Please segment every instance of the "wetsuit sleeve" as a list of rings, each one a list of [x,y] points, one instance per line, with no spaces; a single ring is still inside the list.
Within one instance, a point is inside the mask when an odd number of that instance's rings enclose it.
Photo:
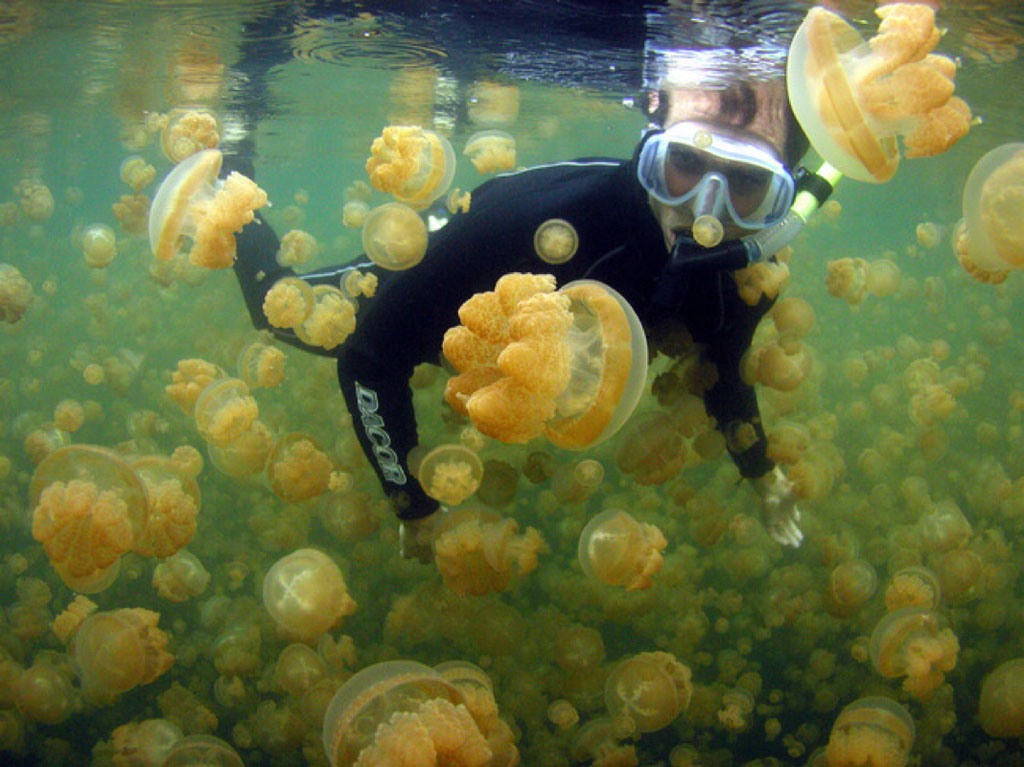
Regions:
[[[767,457],[767,440],[761,420],[755,388],[743,381],[740,374],[740,361],[750,346],[758,323],[770,307],[772,302],[764,298],[756,307],[748,307],[730,289],[727,310],[731,317],[717,339],[706,348],[705,357],[716,365],[718,376],[716,383],[705,395],[705,405],[709,414],[716,419],[719,429],[726,438],[727,449],[743,477],[754,478],[762,476],[776,465]],[[753,428],[754,442],[750,444],[749,427]],[[723,281],[733,282],[728,275],[723,275]]]

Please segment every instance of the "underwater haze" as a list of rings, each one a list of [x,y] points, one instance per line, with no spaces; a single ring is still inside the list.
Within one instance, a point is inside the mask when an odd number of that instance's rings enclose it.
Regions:
[[[0,765],[328,765],[335,692],[358,672],[381,662],[473,663],[418,676],[410,701],[442,689],[484,745],[441,748],[424,712],[403,737],[416,762],[367,751],[357,764],[568,765],[978,767],[1024,766],[1024,464],[1024,278],[1016,271],[969,274],[953,252],[968,174],[986,152],[1024,138],[1024,10],[1017,2],[936,0],[937,52],[957,60],[956,91],[980,120],[945,154],[901,161],[893,180],[877,184],[845,179],[781,259],[778,309],[759,326],[752,353],[774,354],[791,367],[775,374],[751,366],[771,455],[795,482],[806,540],[796,550],[773,543],[762,524],[760,503],[686,385],[704,375],[693,358],[654,357],[637,411],[614,438],[578,453],[539,439],[513,446],[485,437],[443,402],[450,366],[420,366],[412,380],[422,451],[457,443],[477,454],[484,477],[464,506],[501,534],[426,565],[400,558],[397,521],[359,447],[331,358],[306,354],[254,330],[232,271],[153,259],[146,216],[152,196],[177,159],[205,146],[254,151],[255,179],[270,201],[261,213],[277,232],[303,231],[292,259],[300,272],[355,260],[363,251],[357,201],[372,209],[393,199],[367,185],[371,145],[387,125],[418,125],[447,137],[456,151],[453,189],[471,191],[494,173],[462,152],[473,133],[498,129],[514,139],[514,168],[593,156],[630,158],[647,120],[638,106],[662,45],[785,41],[811,3],[413,2],[0,2]],[[605,511],[629,512],[618,567],[578,561],[579,540],[589,521]],[[394,700],[358,721],[368,744],[400,731]],[[872,1],[829,1],[866,39],[878,25]],[[229,376],[245,381],[208,408],[201,389]],[[173,126],[206,118],[208,130],[194,147]],[[162,526],[141,539],[132,496]],[[82,480],[113,482],[129,505]],[[1024,179],[1006,193],[1019,210]],[[1019,246],[1024,217],[1007,227]]]

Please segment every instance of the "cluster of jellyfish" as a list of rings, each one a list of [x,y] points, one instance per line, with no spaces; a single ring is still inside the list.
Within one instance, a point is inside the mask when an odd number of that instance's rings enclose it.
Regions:
[[[174,61],[168,110],[126,115],[120,143],[130,155],[110,169],[123,183],[106,216],[83,210],[83,190],[50,191],[40,170],[15,184],[0,218],[0,762],[148,767],[208,764],[670,765],[674,767],[1000,765],[1016,760],[1024,732],[1024,618],[1015,600],[1024,561],[1015,542],[1024,526],[1024,405],[1013,327],[1021,308],[1021,145],[1009,144],[982,158],[964,190],[963,221],[917,221],[872,252],[813,228],[791,253],[733,274],[741,301],[776,300],[739,367],[744,380],[757,386],[770,457],[786,469],[804,510],[806,542],[796,555],[773,544],[726,454],[756,440],[756,423],[715,424],[701,400],[718,375],[685,332],[662,341],[671,356],[643,351],[627,305],[603,285],[558,285],[545,274],[511,275],[468,302],[443,344],[451,376],[424,365],[412,377],[422,439],[408,462],[427,492],[452,509],[433,533],[430,567],[399,560],[397,526],[357,445],[329,360],[296,356],[251,329],[238,306],[227,307],[207,272],[232,264],[234,236],[268,195],[240,177],[220,179],[218,92],[224,68],[214,51],[198,49]],[[382,269],[414,268],[427,251],[426,207],[445,196],[453,215],[473,201],[444,180],[456,158],[440,128],[402,118],[372,145],[368,180],[348,187],[343,225],[361,228],[365,250]],[[359,301],[373,301],[377,274],[368,270],[327,291],[290,277],[271,287],[264,309],[270,322],[312,346],[333,350],[353,331]],[[514,124],[521,94],[511,85],[480,81],[470,88],[469,119],[487,135],[468,138],[464,152],[478,174],[515,168]],[[886,64],[858,70],[871,96],[850,119],[877,127],[891,75],[907,64],[881,44]],[[575,255],[578,235],[567,220],[539,225],[533,243],[541,262],[557,266]],[[876,64],[836,23],[818,13],[825,54]],[[300,266],[318,257],[321,245],[295,225],[282,239],[279,263]],[[43,248],[70,253],[79,272],[63,273],[32,257]],[[938,82],[945,65],[927,57],[900,77]],[[882,147],[877,174],[895,172],[889,134],[859,148]],[[535,334],[517,332],[527,309],[546,319]],[[933,124],[918,115],[880,118],[905,128]],[[371,210],[374,190],[394,198]]]

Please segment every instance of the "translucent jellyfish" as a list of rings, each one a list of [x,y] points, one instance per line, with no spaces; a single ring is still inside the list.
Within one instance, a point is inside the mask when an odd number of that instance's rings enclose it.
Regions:
[[[129,234],[138,235],[146,235],[151,202],[150,198],[142,194],[121,195],[118,201],[111,205],[111,210],[123,231]]]
[[[816,321],[814,309],[806,300],[796,297],[787,297],[777,301],[772,308],[771,315],[780,339],[784,340],[795,340],[805,337],[815,327]]]
[[[869,651],[872,664],[879,673],[888,678],[904,677],[903,688],[909,695],[924,701],[943,683],[946,673],[955,667],[960,646],[956,636],[949,628],[943,627],[937,614],[925,608],[907,607],[888,613],[875,627],[870,638]]]
[[[278,497],[288,502],[296,502],[306,500],[323,494],[328,488],[333,467],[330,459],[312,437],[300,432],[290,432],[279,438],[268,455],[265,469],[267,484]]]
[[[983,728],[988,735],[995,738],[1018,738],[1024,735],[1024,658],[1015,658],[1001,664],[986,676],[982,684],[979,705],[978,718]]]
[[[565,263],[571,259],[577,251],[579,242],[577,232],[571,223],[563,219],[548,219],[539,226],[534,235],[534,249],[540,259],[547,263],[555,265]]]
[[[846,257],[827,263],[826,287],[830,295],[841,298],[851,305],[860,303],[864,298],[867,292],[867,261],[863,259]]]
[[[306,548],[297,550],[275,562],[267,572],[263,582],[263,603],[284,636],[310,643],[337,625],[341,619],[355,611],[357,603],[350,597],[340,569],[327,555],[318,550]]]
[[[73,636],[70,649],[80,673],[83,693],[88,700],[99,705],[106,705],[112,702],[121,694],[137,686],[149,684],[170,668],[174,659],[165,649],[168,641],[168,635],[157,627],[159,613],[139,608],[133,608],[94,613],[85,620]]]
[[[828,767],[903,767],[907,764],[915,736],[915,729],[913,720],[905,708],[890,698],[875,696],[857,699],[842,709],[834,722],[826,750]]]
[[[24,315],[34,300],[34,294],[31,285],[16,267],[5,263],[0,263],[0,321],[12,324],[17,323]]]
[[[423,458],[417,471],[417,477],[424,490],[430,497],[450,506],[457,506],[471,496],[479,488],[483,474],[483,465],[478,455],[470,449],[462,445],[449,444],[436,447]]]
[[[940,584],[937,577],[933,571],[925,567],[915,565],[901,569],[893,575],[886,589],[885,596],[886,609],[891,612],[908,607],[918,607],[928,609],[932,609],[938,606],[941,594]]]
[[[54,199],[51,191],[42,181],[36,178],[24,178],[15,185],[14,192],[17,197],[20,208],[25,217],[36,222],[41,222],[50,218],[54,210]]]
[[[199,108],[175,108],[166,115],[161,134],[161,147],[166,157],[173,163],[179,163],[204,150],[213,150],[218,146],[220,139],[220,127],[218,117],[211,109]]]
[[[693,690],[690,669],[668,652],[642,652],[620,661],[609,673],[605,683],[605,706],[613,717],[628,716],[633,722],[637,731],[643,733],[657,731],[667,726],[688,707]]]
[[[566,730],[578,723],[580,718],[579,713],[574,705],[569,701],[565,699],[556,699],[549,704],[546,713],[546,718],[560,730]]]
[[[379,279],[377,275],[372,273],[364,273],[354,269],[347,273],[343,281],[342,286],[345,293],[352,298],[356,298],[362,296],[369,298],[374,296],[379,283]]]
[[[81,239],[83,255],[87,264],[93,268],[103,268],[111,264],[117,254],[115,234],[107,224],[96,223],[89,226],[83,230]]]
[[[331,350],[342,344],[356,328],[355,305],[340,289],[330,285],[318,285],[313,288],[313,306],[308,316],[294,330],[299,339],[309,345]]]
[[[390,202],[374,208],[365,216],[362,233],[362,244],[367,257],[380,267],[391,270],[403,270],[411,268],[420,262],[426,253],[427,245],[427,227],[421,217],[410,206],[397,202]]]
[[[966,271],[983,282],[999,283],[1006,279],[1008,271],[1024,268],[1024,237],[1021,233],[1019,224],[1024,212],[1024,143],[1009,143],[993,149],[977,161],[968,177],[963,194],[963,219],[957,224],[953,236],[954,253]]]
[[[932,222],[922,222],[915,227],[915,235],[917,243],[923,248],[930,249],[937,247],[941,240],[942,235],[940,227],[936,224]]]
[[[201,436],[210,443],[220,446],[229,444],[248,430],[259,415],[259,409],[255,399],[251,396],[245,382],[237,378],[221,378],[210,383],[196,400],[193,414],[197,428]]]
[[[120,166],[119,175],[123,183],[127,184],[137,193],[155,179],[156,169],[137,154],[124,158]]]
[[[868,291],[875,297],[886,297],[894,294],[899,290],[901,274],[899,267],[892,261],[887,259],[878,259],[868,263],[865,279],[865,285]]]
[[[581,533],[578,545],[578,558],[584,573],[589,578],[630,590],[651,588],[653,575],[660,571],[663,565],[662,552],[667,545],[667,540],[657,526],[638,522],[626,511],[609,508],[591,519]]]
[[[47,656],[38,657],[31,666],[18,674],[6,692],[13,697],[12,702],[26,720],[51,725],[60,724],[68,719],[81,705],[72,683],[73,679],[69,669],[61,664],[53,662]]]
[[[516,159],[516,146],[515,139],[509,134],[500,130],[484,130],[472,134],[468,139],[463,152],[469,158],[478,172],[482,174],[503,171],[510,171],[515,169]]]
[[[342,212],[342,222],[344,226],[357,229],[363,226],[370,209],[368,203],[362,200],[350,200],[343,205]]]
[[[285,647],[278,656],[274,669],[273,678],[276,685],[287,693],[297,698],[302,696],[314,683],[324,676],[327,670],[326,664],[314,649],[304,644],[295,643]]]
[[[161,598],[174,602],[183,602],[200,595],[206,590],[211,576],[198,558],[186,549],[182,548],[169,557],[158,563],[154,570],[152,584]]]
[[[147,456],[132,460],[131,464],[146,488],[148,509],[145,526],[137,536],[132,548],[134,552],[142,556],[169,557],[191,541],[196,531],[196,520],[201,504],[199,487],[194,478],[183,471],[177,463],[163,456]]]
[[[66,399],[60,401],[55,408],[54,415],[54,425],[60,430],[69,433],[73,433],[79,430],[85,422],[85,410],[77,400]]]
[[[221,446],[209,444],[207,446],[211,461],[218,470],[230,477],[239,478],[250,475],[263,470],[266,464],[266,460],[274,444],[273,438],[268,428],[261,421],[257,420],[250,425],[249,429],[227,445]]]
[[[646,374],[646,338],[633,310],[621,296],[603,284],[587,280],[570,283],[555,293],[553,276],[512,273],[499,278],[494,291],[475,295],[459,308],[460,325],[446,332],[443,344],[444,354],[460,374],[448,380],[444,397],[455,410],[469,416],[481,433],[506,442],[524,442],[543,433],[552,443],[567,449],[578,449],[601,442],[616,432],[632,412],[642,392]]]
[[[538,555],[544,546],[544,540],[535,528],[529,527],[520,535],[518,523],[513,519],[500,517],[494,512],[479,509],[463,508],[446,513],[435,529],[433,546],[436,564],[445,584],[453,593],[479,595],[507,591],[514,577],[523,576],[535,570],[538,564]]]
[[[280,328],[295,328],[301,325],[311,313],[315,304],[312,286],[303,279],[295,277],[286,277],[277,281],[264,297],[263,308],[264,314],[271,325]]]
[[[180,739],[171,746],[161,767],[239,767],[243,767],[243,761],[230,744],[214,736],[206,734],[195,734]]]
[[[384,128],[382,135],[374,140],[371,149],[371,157],[367,160],[366,167],[371,185],[376,189],[393,195],[398,201],[420,208],[425,207],[448,189],[455,172],[455,160],[454,151],[447,139],[435,132],[413,125],[397,125]]]
[[[132,548],[145,529],[148,512],[146,490],[140,478],[124,460],[104,448],[82,445],[63,447],[49,455],[36,467],[30,486],[33,537],[41,542],[55,570],[70,587],[83,593],[93,593],[107,587],[116,575],[120,556]]]
[[[254,211],[267,204],[267,194],[251,180],[234,171],[221,181],[218,177],[223,157],[219,151],[211,149],[199,152],[175,167],[162,182],[152,202],[149,217],[149,240],[153,254],[159,260],[171,260],[177,253],[184,237],[193,240],[188,260],[193,264],[213,268],[224,268],[232,265],[236,255],[235,234],[254,219]]]
[[[875,36],[865,45],[857,31],[838,15],[822,7],[810,10],[792,42],[787,65],[787,84],[794,111],[817,152],[844,174],[861,181],[883,182],[894,176],[900,157],[897,137],[902,134],[904,153],[908,158],[941,154],[969,131],[971,116],[968,104],[953,96],[956,65],[951,58],[930,53],[941,37],[934,24],[934,9],[928,5],[900,3],[878,7],[874,12],[882,19]]]
[[[239,377],[251,388],[272,388],[278,386],[284,379],[285,374],[284,370],[285,356],[281,350],[260,340],[256,340],[244,346],[239,354],[237,367]]]
[[[623,731],[626,720],[607,716],[600,716],[587,722],[574,734],[570,743],[569,754],[574,762],[588,762],[594,765],[621,765],[626,766],[639,764],[634,745],[620,743],[632,733]]]
[[[115,765],[122,763],[127,767],[162,767],[170,750],[174,744],[183,738],[183,734],[178,726],[166,719],[148,719],[140,722],[132,722],[115,728],[111,734],[111,745]]]
[[[794,390],[801,385],[810,373],[813,363],[808,347],[802,341],[790,341],[783,344],[773,343],[752,347],[741,360],[741,373],[743,380],[751,384],[758,383],[771,388],[786,392]]]
[[[462,693],[435,670],[415,661],[397,660],[372,665],[358,672],[341,686],[330,703],[323,722],[323,744],[332,767],[351,767],[357,763],[367,766],[389,764],[383,757],[389,751],[399,763],[415,754],[434,754],[435,763],[457,765],[484,765],[491,757],[491,751],[465,705]]]
[[[847,617],[859,611],[874,594],[878,584],[877,572],[870,563],[861,559],[851,559],[836,566],[831,572],[825,596],[824,606],[827,612],[836,617]]]
[[[772,299],[776,298],[788,280],[789,270],[785,263],[775,263],[767,261],[761,261],[750,266],[733,272],[733,278],[741,298],[748,306],[756,306],[765,297]]]
[[[643,485],[662,484],[676,476],[685,464],[689,453],[688,444],[681,430],[679,421],[670,414],[663,411],[653,411],[632,419],[621,435],[616,453],[615,462],[620,471],[631,476],[636,483]]]
[[[287,232],[282,236],[276,258],[277,262],[283,266],[293,266],[305,264],[315,257],[319,249],[316,238],[308,232],[298,229],[294,229]]]

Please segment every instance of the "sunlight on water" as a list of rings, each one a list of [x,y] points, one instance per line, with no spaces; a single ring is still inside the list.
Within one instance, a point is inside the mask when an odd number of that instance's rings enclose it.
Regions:
[[[894,180],[880,186],[845,180],[796,242],[775,316],[760,323],[748,363],[763,383],[770,355],[800,368],[801,383],[757,390],[771,454],[794,480],[804,514],[805,545],[785,550],[766,536],[756,496],[740,478],[699,401],[681,388],[703,375],[692,360],[653,359],[641,405],[615,438],[577,454],[541,440],[509,446],[483,436],[443,401],[450,369],[421,365],[412,379],[422,453],[454,442],[472,457],[474,494],[438,537],[436,566],[401,560],[397,523],[356,440],[331,358],[308,355],[253,330],[232,273],[152,258],[145,215],[175,151],[254,145],[256,181],[270,199],[264,216],[278,234],[300,229],[287,256],[300,272],[352,260],[364,250],[357,220],[393,197],[365,186],[371,145],[387,124],[421,125],[451,140],[457,162],[451,190],[472,190],[486,179],[462,149],[478,130],[504,131],[480,167],[526,167],[584,156],[630,157],[645,122],[637,104],[643,64],[643,14],[580,3],[360,3],[52,2],[0,2],[0,764],[156,766],[201,763],[213,751],[248,765],[328,764],[322,735],[367,744],[393,710],[417,719],[401,737],[433,727],[470,732],[448,764],[515,764],[513,741],[523,765],[857,765],[857,748],[929,766],[1021,764],[1024,729],[1024,612],[1019,601],[1024,513],[1024,345],[1017,335],[1024,304],[1020,274],[988,284],[970,277],[953,254],[965,182],[976,161],[998,145],[1024,140],[1024,14],[1015,2],[939,2],[940,51],[959,60],[955,87],[981,121],[945,155],[902,161]],[[295,287],[294,301],[343,313],[374,294],[358,274],[329,296]],[[386,691],[360,712],[329,703],[343,683],[368,666],[402,659],[356,680]],[[876,27],[872,2],[829,2],[866,35]],[[580,544],[587,522],[607,510],[618,528]],[[1009,221],[1005,237],[1020,243],[1022,221]],[[639,29],[636,50],[601,41],[623,40]]]

